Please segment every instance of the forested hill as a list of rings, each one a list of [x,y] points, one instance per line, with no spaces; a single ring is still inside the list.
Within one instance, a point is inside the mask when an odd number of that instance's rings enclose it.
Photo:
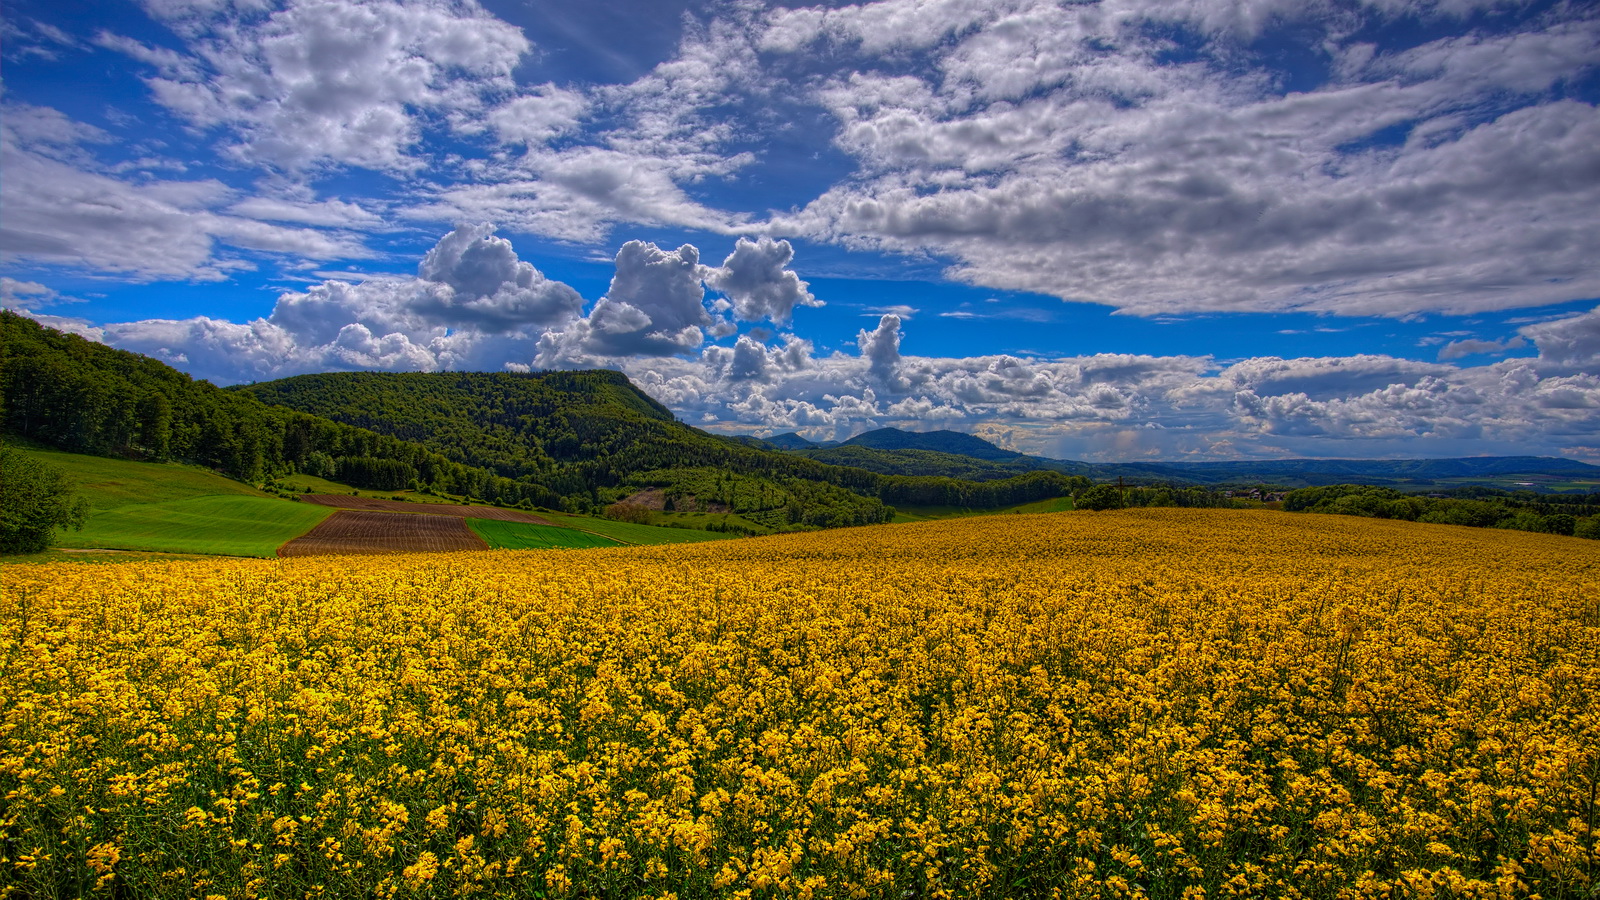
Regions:
[[[964,456],[991,461],[1011,460],[1023,457],[1021,453],[1001,448],[972,434],[947,430],[924,432],[910,432],[890,427],[867,431],[842,442],[841,446],[852,446],[886,450],[917,450]]]
[[[614,483],[626,473],[643,469],[719,463],[735,451],[733,443],[677,423],[671,411],[637,389],[620,373],[604,370],[533,373],[330,373],[306,375],[234,388],[260,400],[422,443],[459,461],[491,469],[506,477],[547,476],[577,464],[580,479]]]
[[[1085,463],[1040,458],[1001,448],[974,435],[953,431],[909,432],[894,428],[881,428],[861,434],[841,443],[822,445],[806,442],[797,435],[780,436],[789,447],[768,438],[769,445],[782,448],[793,454],[829,464],[862,468],[888,475],[936,476],[981,481],[1010,478],[1031,472],[1052,471],[1070,475],[1092,476],[1096,467]]]
[[[489,468],[505,476],[534,479],[569,498],[587,490],[589,502],[602,506],[623,499],[644,488],[661,488],[669,502],[683,499],[728,510],[768,526],[857,524],[888,519],[892,503],[994,507],[1068,494],[1081,483],[1050,473],[979,483],[962,479],[891,477],[861,469],[831,465],[751,445],[687,426],[617,372],[593,370],[572,372],[514,373],[332,373],[300,376],[237,388],[261,400],[417,441],[462,463]]]
[[[43,326],[28,318],[0,309],[0,431],[71,452],[156,461],[179,460],[201,464],[242,481],[257,483],[292,473],[309,473],[364,487],[395,491],[421,483],[449,493],[547,505],[560,501],[558,494],[532,481],[512,481],[404,439],[282,407],[267,406],[249,393],[225,390],[192,378],[154,359],[113,348]]]

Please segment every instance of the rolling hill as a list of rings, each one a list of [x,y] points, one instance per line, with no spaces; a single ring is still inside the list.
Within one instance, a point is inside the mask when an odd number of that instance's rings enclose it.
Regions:
[[[1208,486],[1262,484],[1299,487],[1352,483],[1427,488],[1472,484],[1538,487],[1575,480],[1600,482],[1600,467],[1565,458],[1521,456],[1420,459],[1306,459],[1252,460],[1185,463],[1091,463],[1032,456],[1001,448],[976,436],[952,431],[911,432],[892,428],[871,430],[840,443],[827,445],[809,442],[795,433],[766,439],[772,446],[789,447],[791,453],[824,462],[852,466],[891,475],[938,475],[979,480],[1009,477],[1029,471],[1052,471],[1085,476],[1097,482],[1123,479],[1129,483]]]
[[[861,447],[884,450],[917,450],[964,456],[991,461],[1007,461],[1025,457],[1022,453],[1003,449],[975,435],[949,430],[938,430],[927,432],[910,432],[890,427],[866,431],[843,442],[838,446]]]
[[[580,510],[621,502],[647,488],[662,488],[669,498],[699,510],[717,510],[745,516],[739,526],[753,530],[780,530],[789,526],[834,526],[886,521],[893,515],[876,495],[876,481],[871,473],[828,466],[750,446],[679,423],[671,413],[615,371],[590,371],[531,373],[333,373],[299,376],[237,389],[261,401],[414,441],[467,465],[485,468],[499,475],[538,483],[561,497],[563,509]]]

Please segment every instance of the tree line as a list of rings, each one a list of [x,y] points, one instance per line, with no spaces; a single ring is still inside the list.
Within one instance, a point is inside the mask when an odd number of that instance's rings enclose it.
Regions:
[[[1429,496],[1408,494],[1392,488],[1352,484],[1300,488],[1285,495],[1282,508],[1288,511],[1336,514],[1479,527],[1501,528],[1600,539],[1600,491],[1581,494],[1542,494],[1531,491],[1506,491],[1483,487],[1465,487]]]

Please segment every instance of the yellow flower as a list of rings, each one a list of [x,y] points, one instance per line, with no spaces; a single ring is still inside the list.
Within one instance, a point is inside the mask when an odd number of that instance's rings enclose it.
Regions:
[[[439,873],[439,863],[437,858],[432,852],[423,851],[414,862],[403,870],[402,877],[413,890],[419,889],[426,883],[430,881]]]

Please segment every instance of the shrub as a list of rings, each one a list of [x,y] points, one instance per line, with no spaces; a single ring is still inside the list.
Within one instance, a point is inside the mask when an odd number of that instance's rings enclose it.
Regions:
[[[81,528],[88,512],[87,501],[75,496],[73,487],[63,472],[10,447],[0,445],[0,553],[26,553],[42,551],[48,547],[55,529],[59,527]]]
[[[607,506],[604,510],[604,517],[619,521],[637,524],[649,524],[653,516],[652,509],[639,503],[623,501],[618,501]]]

